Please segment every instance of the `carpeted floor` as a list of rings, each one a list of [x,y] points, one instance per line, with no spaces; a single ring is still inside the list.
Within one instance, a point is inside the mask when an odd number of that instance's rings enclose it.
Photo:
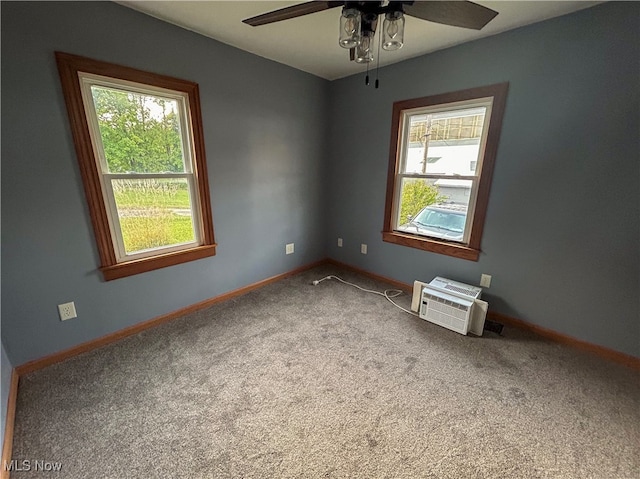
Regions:
[[[31,471],[13,472],[12,478],[371,478],[515,478],[637,479],[640,475],[640,374],[629,369],[511,328],[505,328],[502,337],[488,332],[482,338],[462,336],[399,311],[381,297],[365,293],[332,280],[313,287],[310,282],[332,272],[364,286],[384,289],[386,285],[328,266],[323,266],[21,378],[18,400],[13,458],[31,461]],[[61,472],[35,472],[35,460],[61,463]],[[408,307],[411,299],[407,295],[398,301]]]

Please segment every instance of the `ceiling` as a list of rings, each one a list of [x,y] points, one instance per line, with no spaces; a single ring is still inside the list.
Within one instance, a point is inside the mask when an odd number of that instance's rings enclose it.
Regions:
[[[241,49],[329,80],[340,78],[364,71],[367,67],[349,61],[348,51],[338,46],[338,25],[341,7],[263,26],[252,27],[242,23],[243,19],[302,2],[270,1],[137,1],[118,1],[117,3]],[[479,1],[477,2],[500,13],[480,31],[438,24],[406,16],[405,33],[405,44],[400,50],[393,52],[381,51],[380,62],[382,66],[533,23],[593,6],[602,2],[588,1]]]

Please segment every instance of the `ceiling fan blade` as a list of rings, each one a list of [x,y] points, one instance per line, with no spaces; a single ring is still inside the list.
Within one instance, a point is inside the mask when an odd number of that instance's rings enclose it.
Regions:
[[[349,55],[350,61],[354,61],[355,59],[355,47],[349,49]]]
[[[422,19],[442,24],[480,30],[496,16],[498,12],[478,4],[468,1],[414,1],[416,2],[404,4],[403,9],[405,14]]]
[[[284,8],[243,20],[244,23],[254,27],[289,19],[305,15],[322,11],[344,5],[345,1],[311,1]]]

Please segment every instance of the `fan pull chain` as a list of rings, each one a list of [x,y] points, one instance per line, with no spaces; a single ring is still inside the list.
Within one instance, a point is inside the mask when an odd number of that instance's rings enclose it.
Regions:
[[[370,82],[369,81],[369,62],[367,62],[365,81],[365,85],[368,86]]]

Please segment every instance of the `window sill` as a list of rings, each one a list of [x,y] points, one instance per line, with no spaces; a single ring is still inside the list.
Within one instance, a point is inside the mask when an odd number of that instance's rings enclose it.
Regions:
[[[103,274],[105,281],[109,281],[137,274],[191,261],[216,255],[216,244],[210,245],[200,246],[186,250],[159,255],[147,258],[124,262],[100,268]]]
[[[410,247],[458,258],[473,261],[478,261],[480,250],[472,248],[465,245],[432,239],[429,239],[412,235],[396,232],[382,231],[383,241],[404,246]]]

